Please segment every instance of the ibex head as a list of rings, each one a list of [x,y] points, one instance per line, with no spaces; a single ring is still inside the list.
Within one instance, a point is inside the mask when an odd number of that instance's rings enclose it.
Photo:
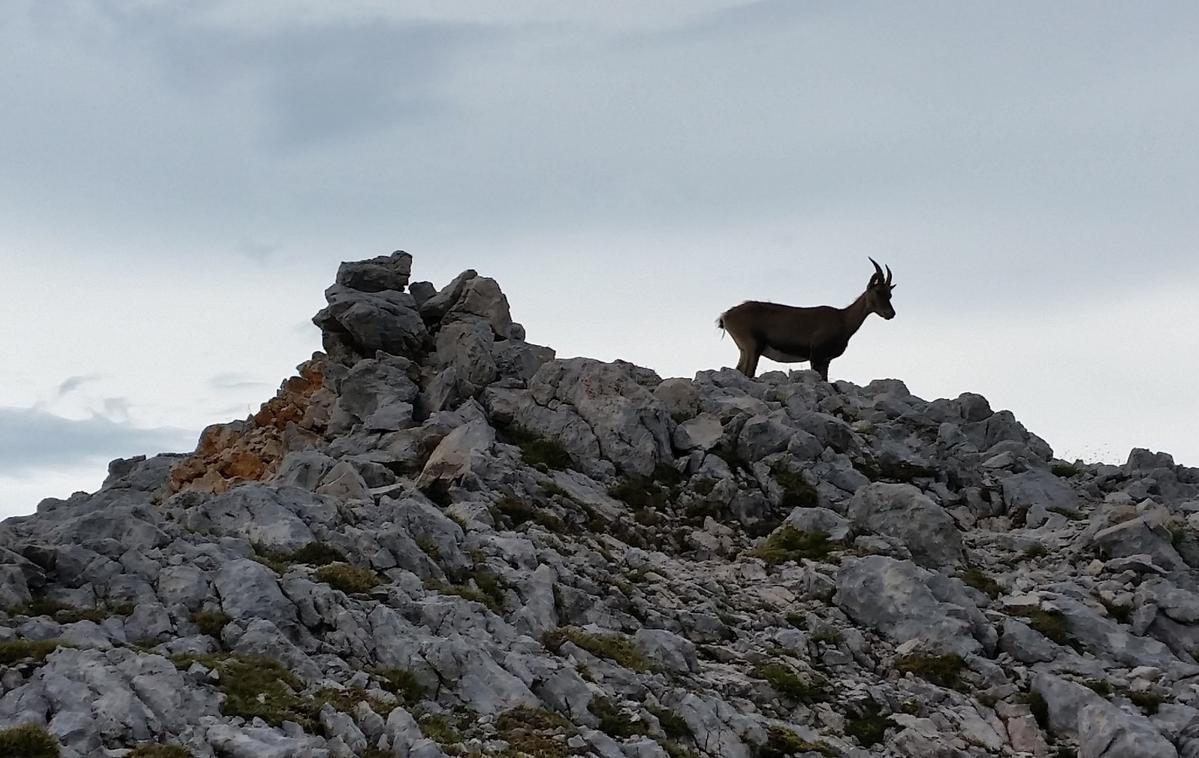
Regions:
[[[885,275],[877,262],[869,258],[875,269],[875,273],[871,276],[866,290],[867,306],[869,311],[877,314],[885,319],[890,320],[896,315],[895,310],[891,303],[891,292],[897,285],[891,285],[892,277],[891,271],[887,265]]]

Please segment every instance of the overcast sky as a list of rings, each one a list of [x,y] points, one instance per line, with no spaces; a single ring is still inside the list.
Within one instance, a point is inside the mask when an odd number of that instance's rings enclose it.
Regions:
[[[1199,249],[1199,7],[1193,3],[870,3],[710,0],[391,2],[201,1],[0,2],[0,313],[8,364],[0,376],[0,515],[29,512],[42,497],[98,488],[110,457],[192,448],[202,426],[248,415],[320,344],[311,318],[339,262],[404,249],[415,255],[415,277],[441,284],[468,266],[499,279],[530,339],[569,355],[624,358],[676,377],[736,362],[736,348],[712,326],[718,312],[745,299],[844,306],[866,285],[872,255],[895,271],[897,319],[869,319],[830,375],[857,382],[896,376],[925,399],[979,391],[1048,440],[1060,457],[1122,461],[1134,445],[1167,451],[1199,467]]]

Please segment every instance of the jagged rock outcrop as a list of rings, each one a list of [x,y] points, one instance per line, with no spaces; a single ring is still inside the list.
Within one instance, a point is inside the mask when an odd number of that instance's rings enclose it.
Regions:
[[[193,453],[114,461],[98,492],[42,501],[36,514],[0,522],[0,747],[18,725],[44,730],[65,756],[119,756],[148,743],[170,743],[199,758],[285,756],[708,758],[786,756],[1199,756],[1199,473],[1160,453],[1134,449],[1124,465],[1065,463],[1042,440],[977,394],[925,402],[895,379],[829,385],[808,371],[767,373],[753,381],[728,368],[670,380],[630,363],[556,358],[552,349],[529,343],[497,281],[469,269],[442,288],[411,280],[412,257],[401,252],[341,266],[316,322],[325,345],[251,418],[208,428]]]

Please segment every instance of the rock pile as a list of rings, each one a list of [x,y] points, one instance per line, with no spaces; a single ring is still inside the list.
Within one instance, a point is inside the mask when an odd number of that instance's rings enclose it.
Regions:
[[[895,380],[827,385],[811,372],[769,373],[752,381],[729,369],[669,380],[629,363],[556,358],[551,349],[528,343],[496,281],[468,270],[442,289],[410,280],[412,257],[400,253],[342,265],[316,322],[325,344],[254,418],[206,429],[195,453],[115,461],[99,492],[41,502],[37,514],[0,523],[0,755],[272,757],[596,756],[603,758],[767,758],[773,756],[1199,756],[1199,470],[1178,466],[1165,454],[1135,449],[1124,466],[1065,463],[1006,411],[995,412],[981,396],[922,401]]]

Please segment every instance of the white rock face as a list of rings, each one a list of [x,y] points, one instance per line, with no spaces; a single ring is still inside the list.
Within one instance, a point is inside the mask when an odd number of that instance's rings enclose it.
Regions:
[[[342,266],[317,322],[325,344],[287,396],[256,419],[222,427],[229,450],[212,451],[219,481],[240,482],[249,470],[279,473],[214,494],[172,488],[171,469],[201,459],[167,455],[116,461],[98,492],[44,501],[35,515],[0,522],[0,746],[10,726],[41,726],[67,757],[118,756],[144,743],[174,743],[198,758],[569,755],[620,758],[755,758],[774,755],[1038,757],[1073,751],[1083,757],[1199,756],[1199,473],[1162,453],[1136,449],[1122,467],[1054,461],[1049,445],[977,394],[925,402],[895,379],[830,386],[810,371],[768,373],[752,381],[728,368],[670,380],[630,363],[554,357],[554,350],[527,342],[498,283],[470,269],[443,288],[409,283],[412,258],[400,252]],[[237,437],[266,429],[271,446],[236,446]]]

